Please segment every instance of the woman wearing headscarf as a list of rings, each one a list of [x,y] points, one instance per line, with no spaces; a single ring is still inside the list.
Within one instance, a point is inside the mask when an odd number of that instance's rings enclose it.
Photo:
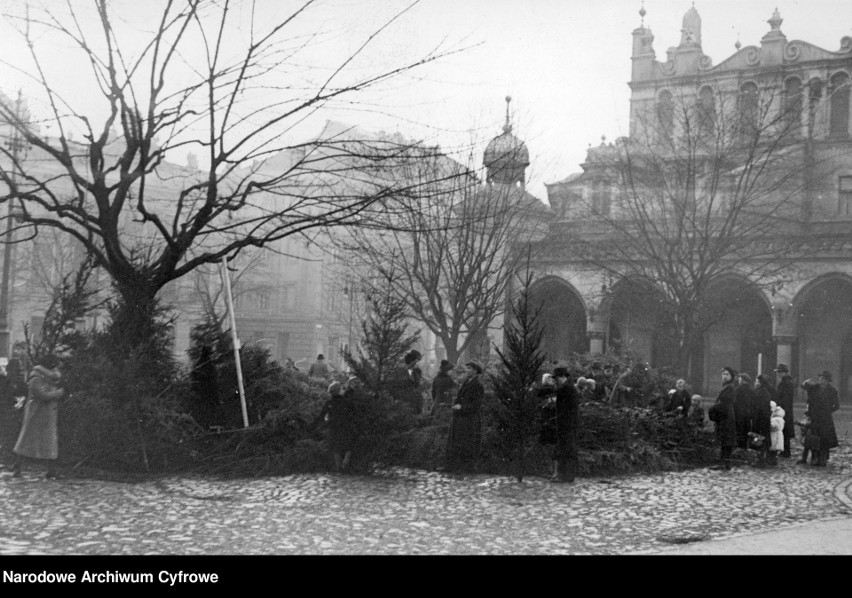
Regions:
[[[52,354],[41,359],[40,364],[35,366],[30,375],[27,386],[28,390],[22,428],[16,444],[13,450],[17,457],[13,467],[13,476],[21,476],[22,458],[28,458],[46,461],[47,465],[46,478],[58,478],[55,464],[58,457],[58,413],[59,401],[65,396],[65,391],[60,385],[62,375],[59,369],[59,360]]]
[[[748,449],[748,435],[752,430],[753,411],[756,401],[752,378],[747,373],[741,373],[736,376],[736,384],[734,390],[734,409],[736,424],[736,446],[741,449]]]
[[[484,369],[481,363],[474,359],[466,363],[467,376],[458,390],[455,401],[452,407],[452,417],[447,444],[446,459],[446,469],[452,472],[467,471],[474,467],[479,456],[481,437],[481,408],[484,395],[484,388],[479,378]]]

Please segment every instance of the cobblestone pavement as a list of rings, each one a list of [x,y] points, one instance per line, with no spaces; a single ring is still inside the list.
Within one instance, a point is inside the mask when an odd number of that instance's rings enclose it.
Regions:
[[[316,474],[257,479],[220,480],[190,477],[172,477],[132,484],[83,479],[47,480],[32,470],[16,480],[5,470],[0,476],[0,555],[7,554],[160,554],[616,554],[666,551],[678,543],[801,525],[810,522],[852,517],[852,447],[835,450],[828,468],[795,465],[795,459],[782,461],[777,468],[736,467],[730,472],[707,469],[610,479],[580,479],[574,484],[552,484],[538,477],[519,484],[510,478],[483,476],[454,477],[432,472],[393,470],[370,476]]]

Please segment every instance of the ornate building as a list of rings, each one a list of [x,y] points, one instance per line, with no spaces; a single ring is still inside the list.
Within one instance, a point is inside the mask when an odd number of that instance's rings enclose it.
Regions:
[[[758,45],[736,46],[736,52],[715,66],[702,51],[701,19],[694,6],[684,15],[680,45],[667,50],[665,62],[656,58],[651,30],[643,24],[632,32],[633,40],[629,136],[589,149],[581,172],[547,186],[549,202],[557,214],[546,239],[537,245],[535,295],[540,299],[547,328],[546,349],[556,359],[575,351],[598,353],[611,349],[623,349],[654,366],[672,366],[702,392],[716,392],[719,370],[726,364],[750,373],[770,373],[777,362],[787,363],[799,381],[826,369],[832,372],[842,399],[849,402],[852,385],[852,142],[850,138],[850,76],[852,72],[852,37],[843,37],[834,52],[784,35],[778,10],[768,19],[769,29]],[[659,266],[671,260],[673,276],[696,268],[715,239],[698,239],[709,230],[728,235],[728,253],[721,252],[700,286],[705,313],[714,307],[717,318],[700,323],[686,368],[677,341],[678,322],[670,298],[679,287]],[[697,223],[701,210],[716,229]],[[724,223],[736,212],[739,229]],[[636,240],[645,235],[645,249]]]

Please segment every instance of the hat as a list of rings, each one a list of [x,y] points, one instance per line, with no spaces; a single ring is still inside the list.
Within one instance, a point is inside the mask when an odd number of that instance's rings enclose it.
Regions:
[[[324,360],[324,355],[321,353],[317,355],[317,360]]]
[[[442,359],[439,366],[439,371],[443,372],[447,372],[452,370],[455,367],[448,360],[444,359]]]
[[[415,350],[410,350],[404,357],[404,362],[406,365],[410,365],[421,359],[422,355],[419,351]]]
[[[354,376],[350,376],[347,380],[347,384],[351,384],[354,381],[358,381],[359,379],[358,377],[353,375]]]
[[[553,376],[556,377],[570,377],[570,375],[567,368],[563,367],[556,367],[553,371]]]
[[[328,388],[328,393],[334,395],[339,394],[342,390],[342,386],[340,382],[339,381],[335,381],[330,384]]]
[[[827,369],[819,374],[819,376],[824,378],[828,381],[831,382],[832,380],[832,376],[831,374]]]
[[[477,372],[481,374],[484,370],[484,368],[482,364],[478,361],[474,359],[469,361],[464,365],[469,366],[470,366],[477,370]]]
[[[789,369],[787,365],[783,363],[779,363],[774,370],[774,371],[778,372],[789,373]]]
[[[589,381],[590,380],[585,377],[580,376],[577,380],[576,384],[578,388],[584,388],[588,385]]]

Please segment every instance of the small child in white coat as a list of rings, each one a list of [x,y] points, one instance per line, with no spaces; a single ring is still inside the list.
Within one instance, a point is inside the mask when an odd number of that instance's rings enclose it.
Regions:
[[[783,431],[785,422],[784,421],[785,412],[783,408],[778,405],[775,401],[770,401],[770,437],[771,443],[769,455],[769,465],[777,465],[777,453],[784,451],[784,440]]]

